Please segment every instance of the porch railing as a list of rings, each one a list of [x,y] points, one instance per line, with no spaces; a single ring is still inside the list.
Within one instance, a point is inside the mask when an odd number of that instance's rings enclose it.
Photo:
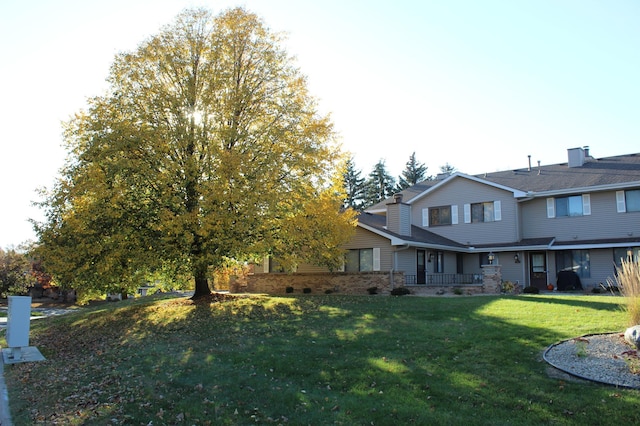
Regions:
[[[446,285],[457,285],[482,284],[482,273],[470,274],[427,274],[418,282],[418,275],[405,275],[405,285],[439,285],[437,286]]]

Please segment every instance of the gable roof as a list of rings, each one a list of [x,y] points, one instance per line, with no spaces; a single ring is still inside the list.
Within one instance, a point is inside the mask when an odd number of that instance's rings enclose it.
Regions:
[[[415,246],[422,245],[432,247],[460,248],[461,250],[467,246],[454,241],[414,225],[411,226],[411,236],[401,235],[387,230],[386,225],[386,216],[368,213],[361,213],[358,217],[358,225],[368,230],[391,240],[391,245],[402,245],[410,243]]]
[[[468,175],[458,172],[442,180],[434,180],[424,181],[402,191],[404,202],[410,204],[426,195],[430,192],[456,178],[464,178],[512,192],[516,198],[539,196],[548,196],[554,193],[570,193],[583,192],[587,190],[610,190],[618,188],[640,187],[640,153],[601,158],[587,157],[584,164],[578,167],[569,167],[568,163],[562,163],[544,166],[518,169],[475,175]],[[366,209],[366,211],[382,213],[386,211],[386,204],[392,201],[392,196]]]
[[[518,189],[527,193],[572,192],[571,190],[583,190],[589,188],[593,189],[597,188],[608,189],[619,187],[640,186],[640,153],[595,159],[597,158],[588,157],[583,165],[578,167],[569,167],[567,163],[563,163],[545,166],[528,168],[497,172],[480,175],[483,180]]]

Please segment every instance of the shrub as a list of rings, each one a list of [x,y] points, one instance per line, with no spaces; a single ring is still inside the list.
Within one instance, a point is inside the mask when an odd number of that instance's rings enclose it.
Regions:
[[[303,289],[303,293],[308,294],[309,292],[310,294],[312,290],[310,290],[312,289],[307,287]]]
[[[615,279],[607,279],[607,283],[610,289],[617,288],[625,299],[625,309],[627,313],[629,321],[629,325],[636,325],[640,324],[640,258],[636,261],[622,259],[621,266],[616,268],[616,274]]]
[[[325,294],[329,294],[333,293],[333,290],[329,289],[328,289],[324,291]]]
[[[368,289],[367,287],[367,291],[370,295],[374,295],[377,294],[377,289],[378,291],[377,287],[369,287]]]
[[[289,286],[287,286],[285,290],[286,293],[293,293],[294,290],[293,287]]]
[[[411,291],[405,287],[398,287],[391,290],[391,295],[398,296],[411,294]]]
[[[540,290],[536,287],[532,286],[528,286],[523,289],[523,293],[528,294],[539,294]]]
[[[501,287],[502,292],[507,293],[513,293],[515,289],[515,286],[513,282],[507,280],[502,282]]]
[[[453,293],[456,295],[461,295],[463,294],[463,290],[461,288],[457,288],[457,287],[453,289]]]

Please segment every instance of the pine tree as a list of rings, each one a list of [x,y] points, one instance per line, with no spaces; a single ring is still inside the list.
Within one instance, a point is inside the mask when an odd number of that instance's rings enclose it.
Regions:
[[[427,168],[423,163],[418,163],[415,157],[415,152],[413,152],[410,157],[406,164],[406,167],[399,178],[397,188],[396,186],[396,191],[399,192],[424,180],[429,178],[426,176]]]
[[[380,160],[374,167],[367,180],[366,183],[365,201],[366,207],[373,205],[393,195],[395,186],[395,179],[386,171],[386,165],[384,160]]]
[[[344,175],[343,176],[344,185],[346,196],[344,202],[344,208],[351,208],[355,210],[361,210],[365,203],[365,178],[361,177],[361,172],[355,168],[355,164],[351,156],[346,162]]]

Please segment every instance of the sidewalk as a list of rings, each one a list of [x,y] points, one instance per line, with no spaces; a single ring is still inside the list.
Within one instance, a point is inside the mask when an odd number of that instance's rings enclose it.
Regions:
[[[3,356],[0,356],[0,426],[10,426],[12,425],[9,408],[8,399],[8,390],[7,390],[4,378],[4,365]]]

